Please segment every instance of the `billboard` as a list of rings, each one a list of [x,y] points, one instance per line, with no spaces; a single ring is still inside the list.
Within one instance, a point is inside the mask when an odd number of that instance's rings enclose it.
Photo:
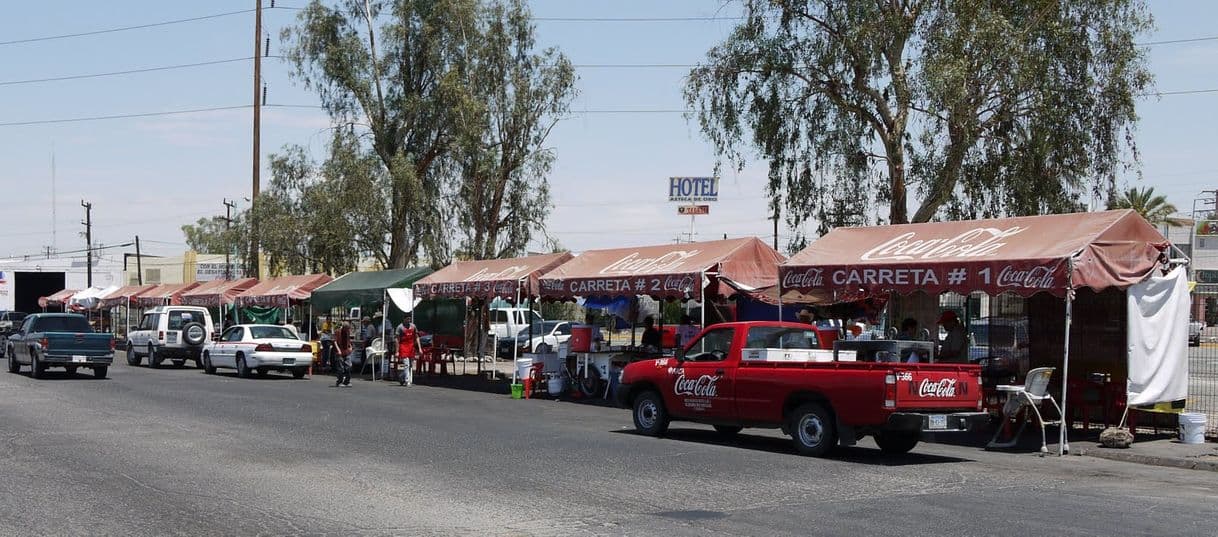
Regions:
[[[718,202],[718,177],[670,177],[668,192],[670,202]]]
[[[239,263],[230,263],[227,273],[225,263],[197,263],[196,268],[195,281],[200,282],[226,279],[226,274],[230,275],[234,278],[239,278],[243,273]]]

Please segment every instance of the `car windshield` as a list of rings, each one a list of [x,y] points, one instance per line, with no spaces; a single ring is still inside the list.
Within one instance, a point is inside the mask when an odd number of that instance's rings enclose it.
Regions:
[[[1015,329],[1013,326],[984,324],[977,324],[970,327],[970,332],[973,338],[975,345],[982,346],[1005,347],[1011,347],[1015,345]]]
[[[532,336],[549,335],[558,324],[560,324],[560,321],[544,321],[533,325],[532,326]],[[527,326],[517,333],[517,338],[528,338],[530,334],[530,328]]]
[[[35,332],[60,332],[91,333],[92,331],[88,323],[83,316],[59,316],[38,318],[35,322],[32,329]]]
[[[251,334],[251,338],[255,340],[262,339],[298,339],[296,335],[290,330],[284,327],[272,326],[254,326],[249,328]]]

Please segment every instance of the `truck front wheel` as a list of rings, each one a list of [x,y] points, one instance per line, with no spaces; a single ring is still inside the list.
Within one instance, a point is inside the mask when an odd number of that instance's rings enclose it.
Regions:
[[[790,416],[790,433],[797,451],[802,455],[819,457],[827,454],[836,445],[837,435],[832,415],[819,404],[815,403],[807,403],[797,408]]]
[[[647,391],[635,397],[633,404],[633,418],[635,427],[640,433],[651,436],[661,436],[667,431],[670,421],[660,395],[654,391]]]
[[[893,454],[902,454],[910,451],[918,444],[921,434],[917,431],[882,431],[875,434],[875,442],[884,453]]]

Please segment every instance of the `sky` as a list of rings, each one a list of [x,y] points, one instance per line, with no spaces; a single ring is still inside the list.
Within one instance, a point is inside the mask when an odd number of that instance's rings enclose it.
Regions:
[[[208,216],[224,214],[224,198],[247,207],[251,186],[252,111],[248,108],[106,120],[20,125],[24,122],[244,106],[252,101],[253,12],[247,12],[173,24],[70,38],[0,44],[0,224],[0,256],[37,254],[52,243],[60,252],[84,248],[81,200],[92,202],[95,244],[122,244],[139,234],[145,253],[178,256],[185,248],[180,226]],[[555,204],[547,229],[562,245],[575,251],[673,242],[689,231],[689,217],[677,216],[677,204],[666,201],[668,176],[710,176],[716,163],[711,146],[679,111],[686,106],[680,93],[688,68],[603,67],[607,64],[695,64],[732,29],[733,20],[705,20],[738,13],[738,5],[714,0],[620,0],[613,2],[538,0],[529,3],[536,17],[538,45],[559,47],[579,68],[574,113],[555,128],[547,141],[558,159],[549,178]],[[1218,136],[1218,91],[1142,98],[1136,140],[1141,156],[1141,178],[1129,173],[1121,184],[1153,186],[1186,214],[1201,191],[1218,188],[1218,163],[1210,162]],[[198,2],[64,0],[9,3],[0,22],[0,43],[251,10],[254,0],[214,0]],[[697,240],[755,235],[768,239],[773,235],[764,196],[765,164],[753,162],[741,172],[724,171],[718,201],[695,223]],[[1147,47],[1159,92],[1218,89],[1218,39]],[[328,118],[318,109],[269,107],[263,110],[261,143],[264,185],[269,180],[268,155],[298,143],[320,156],[327,140]],[[1200,0],[1154,0],[1149,3],[1157,27],[1141,43],[1218,36],[1211,23],[1218,18],[1218,3]],[[292,79],[283,61],[270,57],[262,65],[270,105],[317,105],[317,97]],[[271,55],[277,54],[279,30],[292,23],[303,0],[280,0],[264,13],[265,36],[271,37]],[[22,81],[227,60],[236,61],[116,76],[13,84]],[[609,21],[605,18],[701,18],[663,22]],[[780,242],[785,243],[791,230],[780,229]]]

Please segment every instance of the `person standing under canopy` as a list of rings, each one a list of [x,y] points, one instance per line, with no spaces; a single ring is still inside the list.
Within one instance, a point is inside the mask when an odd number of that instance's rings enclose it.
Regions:
[[[955,312],[950,310],[944,310],[937,323],[944,328],[947,334],[939,346],[937,357],[944,362],[963,362],[967,357],[967,338],[964,327]]]

